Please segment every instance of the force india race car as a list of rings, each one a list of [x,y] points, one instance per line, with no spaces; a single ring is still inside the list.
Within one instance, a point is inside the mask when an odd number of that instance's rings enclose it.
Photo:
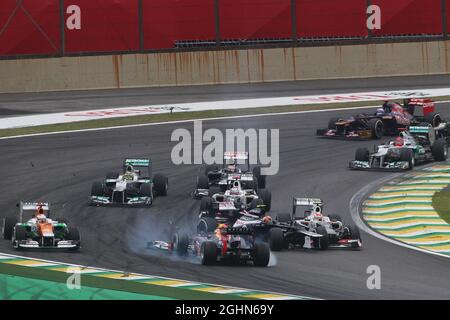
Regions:
[[[356,226],[344,225],[340,216],[331,214],[326,216],[322,213],[323,203],[321,199],[303,198],[293,198],[293,210],[292,215],[288,213],[277,215],[276,220],[279,226],[278,228],[271,228],[269,238],[270,246],[273,251],[279,251],[293,247],[311,248],[324,250],[330,247],[337,248],[360,248],[362,243],[359,230]],[[304,211],[303,217],[297,217],[296,212],[298,206],[308,206],[308,209]]]
[[[412,170],[416,164],[433,161],[443,161],[447,160],[448,152],[447,142],[440,133],[439,128],[434,128],[428,124],[424,124],[421,126],[411,126],[408,131],[402,131],[395,141],[390,141],[377,147],[374,153],[370,153],[367,148],[359,148],[356,150],[355,159],[349,163],[350,169],[369,170]]]
[[[404,105],[394,102],[385,102],[381,108],[377,109],[375,113],[370,114],[368,113],[355,115],[347,119],[341,118],[333,118],[329,120],[328,129],[317,129],[317,135],[325,137],[357,138],[362,139],[379,139],[384,135],[397,135],[399,131],[404,129],[411,125],[417,125],[425,122],[431,124],[434,128],[443,123],[441,116],[435,112],[435,105],[433,101],[429,99],[405,99]],[[447,139],[450,124],[444,123],[443,128],[443,132]],[[423,115],[415,115],[416,108],[421,108]]]
[[[148,243],[148,248],[162,250],[184,256],[191,256],[198,257],[203,265],[212,265],[221,262],[227,262],[245,263],[251,261],[254,266],[266,267],[269,263],[270,257],[270,250],[267,243],[257,241],[252,229],[227,227],[221,224],[212,232],[203,232],[191,237],[185,234],[175,233],[171,242],[157,241]]]
[[[240,180],[243,189],[256,191],[260,188],[265,188],[266,184],[266,176],[261,175],[261,167],[255,166],[251,171],[250,168],[249,157],[248,152],[225,152],[223,159],[223,166],[220,170],[216,164],[206,166],[204,173],[197,177],[197,185],[193,194],[194,198],[201,198],[205,196],[210,196],[216,193],[227,191],[231,181]]]
[[[77,228],[69,226],[64,219],[50,219],[49,203],[31,202],[20,202],[19,221],[14,217],[8,217],[4,218],[2,232],[4,239],[11,240],[15,249],[61,249],[76,250],[80,248],[80,234]],[[33,217],[25,222],[23,220],[23,216],[28,214]]]
[[[152,205],[155,195],[162,196],[166,196],[168,187],[168,179],[165,175],[159,174],[155,174],[152,179],[152,164],[150,159],[125,159],[123,163],[124,171],[122,175],[116,172],[108,173],[104,182],[94,182],[91,189],[90,204],[95,206],[108,205],[141,206],[148,206]]]

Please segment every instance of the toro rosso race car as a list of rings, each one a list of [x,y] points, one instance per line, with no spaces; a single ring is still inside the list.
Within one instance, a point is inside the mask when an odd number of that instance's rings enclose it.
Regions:
[[[105,205],[144,206],[148,206],[152,205],[155,196],[166,196],[168,187],[168,179],[165,175],[159,174],[155,174],[152,178],[152,164],[150,159],[125,159],[123,163],[123,173],[112,172],[107,174],[106,179],[102,182],[94,182],[91,189],[90,204],[96,206]]]
[[[185,234],[175,233],[171,242],[157,241],[148,243],[148,248],[162,250],[184,256],[191,256],[198,257],[203,265],[212,265],[221,262],[226,262],[245,263],[251,261],[254,266],[266,267],[269,263],[270,257],[270,250],[267,243],[257,241],[255,236],[253,230],[246,228],[238,228],[228,227],[224,224],[219,224],[213,232],[203,232],[191,237]]]
[[[284,214],[278,214],[276,218],[277,228],[271,228],[269,238],[270,246],[273,251],[279,251],[290,248],[295,247],[324,250],[330,247],[335,248],[360,248],[362,243],[358,227],[349,225],[345,225],[339,215],[331,214],[326,216],[322,213],[323,203],[321,199],[305,198],[293,198],[293,210],[292,215],[288,213]],[[299,206],[308,206],[302,217],[298,217],[296,211]]]
[[[65,220],[56,218],[51,220],[50,216],[49,203],[33,202],[20,202],[19,219],[12,217],[8,217],[4,218],[2,232],[4,239],[12,241],[12,244],[15,249],[59,249],[76,250],[80,248],[80,234],[77,228],[69,226]],[[23,222],[23,216],[28,214],[32,217],[28,220]]]
[[[215,164],[206,166],[203,174],[200,174],[197,178],[197,186],[193,193],[194,198],[200,198],[204,196],[210,196],[216,193],[223,192],[229,188],[231,181],[240,180],[243,189],[256,191],[260,188],[265,188],[266,184],[266,176],[262,175],[260,166],[255,166],[251,171],[250,169],[249,156],[247,152],[225,152],[223,159],[223,167],[219,169],[219,166]]]
[[[397,135],[399,131],[404,129],[411,125],[417,125],[425,122],[431,124],[434,128],[443,123],[441,116],[435,112],[435,105],[433,101],[429,99],[405,99],[403,105],[395,102],[385,102],[381,108],[377,109],[375,113],[368,113],[355,115],[347,119],[343,118],[330,118],[327,129],[317,129],[317,135],[325,137],[357,138],[362,139],[379,139],[384,135]],[[445,135],[447,138],[449,129],[446,122],[443,127],[445,130]],[[416,109],[422,109],[422,115],[416,115]]]
[[[395,141],[390,141],[376,147],[374,152],[371,154],[367,148],[359,148],[356,150],[355,159],[349,163],[349,169],[370,170],[412,170],[416,164],[434,161],[443,161],[447,160],[448,154],[448,147],[446,139],[443,138],[438,128],[434,128],[428,124],[424,124],[420,126],[411,126],[408,131],[402,131]]]

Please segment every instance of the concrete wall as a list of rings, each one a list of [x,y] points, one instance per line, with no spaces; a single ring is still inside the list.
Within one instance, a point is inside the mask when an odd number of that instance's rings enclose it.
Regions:
[[[342,46],[289,48],[167,53],[80,57],[15,60],[0,60],[0,92],[24,92],[85,89],[188,85],[197,84],[214,84],[316,79],[383,76],[396,75],[416,75],[449,73],[450,54],[449,49],[450,41],[437,41],[433,42],[398,43]]]

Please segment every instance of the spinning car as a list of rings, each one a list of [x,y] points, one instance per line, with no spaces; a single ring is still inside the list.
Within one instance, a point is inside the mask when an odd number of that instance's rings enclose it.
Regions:
[[[447,160],[448,150],[447,142],[440,133],[439,127],[435,128],[428,124],[424,124],[420,126],[411,126],[408,131],[402,131],[395,141],[389,141],[388,143],[377,146],[374,153],[370,153],[367,148],[359,148],[356,150],[355,159],[348,164],[351,169],[368,170],[372,169],[381,170],[412,170],[416,164],[433,161],[443,161]]]
[[[219,169],[218,165],[210,165],[206,166],[204,174],[197,176],[197,186],[193,194],[194,198],[199,198],[217,193],[226,191],[230,184],[230,181],[239,180],[243,189],[256,191],[260,188],[265,188],[266,184],[266,176],[261,175],[261,167],[257,166],[250,171],[249,157],[247,152],[225,152],[223,159],[223,168]]]
[[[90,204],[98,206],[103,205],[149,206],[152,205],[155,195],[166,196],[168,187],[168,179],[165,175],[159,174],[155,174],[152,179],[152,165],[150,159],[125,159],[123,164],[124,168],[124,173],[119,175],[117,172],[108,173],[104,182],[93,182],[90,199]],[[141,172],[146,169],[145,173]]]
[[[275,221],[284,228],[272,228],[270,231],[270,246],[273,251],[279,251],[284,248],[295,247],[312,248],[325,250],[329,247],[340,248],[360,248],[362,244],[359,231],[355,226],[344,225],[339,215],[331,215],[326,216],[322,214],[323,203],[321,199],[303,198],[293,198],[293,210],[292,215],[288,213],[284,214],[278,214]],[[296,212],[298,206],[307,206],[309,207],[304,213],[303,217],[297,217]]]
[[[49,203],[20,202],[19,221],[13,217],[5,217],[3,223],[3,235],[4,239],[11,240],[15,249],[69,249],[76,250],[80,248],[80,234],[77,228],[69,226],[65,220],[56,218],[50,219]],[[23,223],[23,214],[30,214],[30,210],[32,213],[32,218]]]
[[[362,139],[379,139],[384,135],[397,135],[399,131],[404,129],[411,125],[415,125],[425,122],[430,124],[434,127],[438,126],[443,122],[440,115],[435,112],[435,105],[433,101],[429,99],[405,99],[404,105],[394,102],[385,102],[381,108],[377,109],[375,113],[369,114],[358,114],[347,119],[341,118],[334,118],[330,119],[327,129],[317,129],[317,135],[327,137],[361,138]],[[416,108],[422,108],[422,115],[415,115]],[[444,122],[445,136],[448,137],[448,125]]]
[[[199,257],[203,265],[211,265],[220,262],[228,261],[235,262],[245,262],[252,261],[254,265],[264,267],[269,264],[270,256],[270,250],[268,244],[263,242],[257,242],[253,230],[246,228],[237,228],[229,227],[225,224],[221,224],[212,232],[202,232],[190,238],[188,235],[175,233],[172,242],[156,241],[148,243],[148,248],[164,250],[170,253],[176,253],[180,255],[185,255]]]

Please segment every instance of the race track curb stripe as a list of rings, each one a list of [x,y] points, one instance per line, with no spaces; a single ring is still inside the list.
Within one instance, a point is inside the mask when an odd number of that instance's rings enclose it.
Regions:
[[[450,183],[450,164],[428,167],[394,180],[383,186],[371,195],[363,204],[362,211],[363,219],[371,228],[384,235],[413,246],[436,253],[450,255],[450,225],[440,217],[431,204],[433,195],[437,192],[447,187]]]
[[[78,273],[96,278],[99,280],[104,279],[120,281],[124,281],[128,283],[138,283],[144,285],[159,286],[176,290],[184,289],[193,291],[191,293],[199,292],[209,294],[211,298],[228,299],[251,299],[274,300],[315,300],[315,298],[293,295],[248,289],[209,284],[203,283],[142,274],[134,273],[129,273],[93,267],[81,266],[31,258],[6,254],[0,254],[0,266],[13,266],[29,268],[34,270],[37,269],[57,273],[61,276],[61,273],[67,273],[67,277],[74,273]],[[189,292],[186,296],[189,298]]]

